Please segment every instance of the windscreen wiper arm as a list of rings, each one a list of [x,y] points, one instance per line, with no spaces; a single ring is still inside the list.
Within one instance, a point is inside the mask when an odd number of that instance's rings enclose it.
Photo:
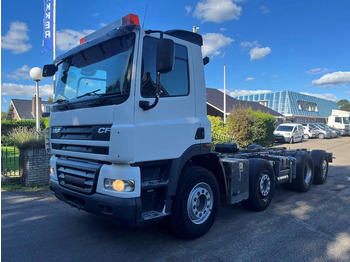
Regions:
[[[83,97],[92,95],[92,94],[100,96],[102,95],[95,93],[101,90],[99,89],[98,89],[90,92],[88,92],[84,94],[76,97],[78,98],[78,99]]]

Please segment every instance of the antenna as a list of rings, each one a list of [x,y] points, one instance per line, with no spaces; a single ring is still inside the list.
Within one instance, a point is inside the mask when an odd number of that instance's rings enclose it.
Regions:
[[[142,26],[143,29],[144,27],[145,21],[148,7],[148,0],[147,0],[145,9],[143,21]]]

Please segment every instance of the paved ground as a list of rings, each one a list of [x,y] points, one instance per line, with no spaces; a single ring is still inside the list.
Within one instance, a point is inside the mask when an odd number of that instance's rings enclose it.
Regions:
[[[122,227],[100,219],[83,211],[79,211],[51,197],[49,193],[42,194],[19,192],[2,192],[1,200],[2,206],[1,247],[3,261],[172,261],[315,261],[350,261],[350,137],[329,140],[312,140],[301,143],[284,146],[291,147],[320,148],[333,152],[336,158],[331,166],[327,183],[320,186],[314,186],[308,193],[299,193],[278,189],[271,205],[266,211],[257,213],[245,210],[239,205],[221,207],[216,221],[212,229],[200,239],[189,241],[176,238],[160,225],[135,229]]]

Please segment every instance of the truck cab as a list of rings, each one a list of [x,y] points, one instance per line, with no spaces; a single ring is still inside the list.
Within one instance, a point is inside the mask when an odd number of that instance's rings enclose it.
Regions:
[[[170,202],[176,191],[176,181],[183,166],[194,157],[210,154],[211,130],[210,123],[206,115],[206,95],[203,62],[201,51],[202,39],[200,35],[183,30],[153,31],[140,28],[137,16],[131,14],[110,25],[83,38],[80,45],[57,58],[52,65],[44,66],[44,74],[49,75],[59,69],[55,97],[50,120],[50,133],[51,173],[50,186],[58,198],[80,208],[109,217],[116,221],[134,226],[142,223],[151,217],[162,216],[170,212]],[[164,54],[158,45],[166,39],[174,51]],[[169,72],[161,73],[156,70],[169,60],[173,61]],[[137,212],[125,212],[122,210],[132,208]],[[153,202],[156,197],[161,200]]]

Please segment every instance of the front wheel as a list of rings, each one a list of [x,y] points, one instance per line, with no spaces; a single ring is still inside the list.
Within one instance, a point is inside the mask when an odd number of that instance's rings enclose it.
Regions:
[[[212,227],[216,216],[219,204],[219,189],[218,184],[213,174],[208,170],[198,166],[189,166],[184,171],[180,179],[178,187],[178,191],[173,203],[172,212],[170,219],[170,225],[174,232],[181,237],[192,239],[202,236]]]
[[[326,136],[322,133],[321,132],[318,136],[319,139],[324,139],[325,137]]]
[[[272,200],[274,192],[275,184],[274,172],[270,163],[266,160],[262,159],[257,159],[253,158],[249,160],[249,198],[241,203],[249,209],[256,211],[261,211],[266,209],[270,204]]]

